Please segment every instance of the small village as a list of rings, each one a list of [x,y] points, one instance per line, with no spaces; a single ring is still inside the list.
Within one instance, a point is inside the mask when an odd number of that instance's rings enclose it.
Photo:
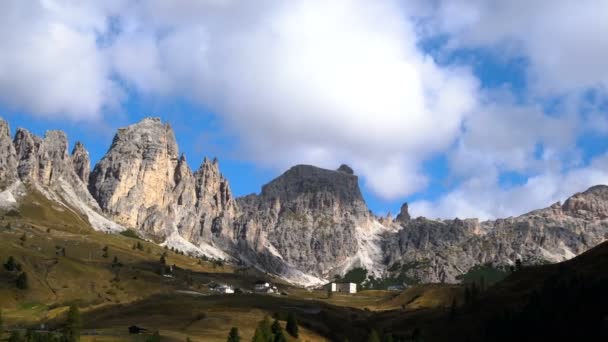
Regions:
[[[218,294],[256,294],[277,295],[281,295],[285,296],[290,295],[285,291],[280,291],[277,286],[267,281],[259,280],[254,283],[252,289],[244,289],[225,284],[219,284],[213,283],[208,286],[209,290]],[[341,283],[331,282],[321,287],[314,289],[320,291],[324,291],[328,293],[333,293],[335,292],[347,294],[357,294],[357,284],[353,283]],[[397,291],[397,289],[393,289],[393,291]]]

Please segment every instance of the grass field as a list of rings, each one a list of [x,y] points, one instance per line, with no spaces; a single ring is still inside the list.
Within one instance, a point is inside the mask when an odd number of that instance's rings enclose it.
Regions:
[[[341,340],[345,337],[356,342],[370,330],[370,317],[377,311],[402,308],[403,295],[393,292],[368,290],[352,295],[335,293],[328,299],[325,291],[310,291],[288,285],[251,269],[244,269],[228,264],[221,267],[208,262],[169,251],[153,243],[118,234],[110,234],[94,231],[83,217],[68,208],[59,206],[33,191],[25,197],[17,211],[0,211],[0,260],[3,264],[11,255],[28,276],[28,290],[17,289],[15,283],[19,272],[0,269],[0,301],[5,327],[11,329],[39,327],[42,323],[51,328],[60,328],[64,322],[69,305],[75,303],[80,307],[84,325],[83,341],[143,341],[146,336],[128,335],[127,327],[134,324],[160,333],[163,340],[170,341],[225,341],[230,328],[238,327],[244,341],[250,340],[258,322],[266,316],[281,318],[283,325],[288,313],[293,311],[299,318],[301,335],[299,341],[318,341]],[[254,282],[260,278],[275,282],[288,296],[256,295],[216,295],[207,290],[210,283],[225,283],[243,289],[251,289]],[[444,306],[451,301],[451,297],[445,295],[443,290],[431,290],[423,293],[415,303],[420,307]],[[167,253],[167,264],[175,266],[172,278],[163,277],[158,273],[162,253]],[[133,248],[138,241],[143,248]]]

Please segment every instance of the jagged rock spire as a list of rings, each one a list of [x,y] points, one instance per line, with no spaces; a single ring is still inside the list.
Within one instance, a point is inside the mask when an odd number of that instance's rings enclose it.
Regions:
[[[18,178],[16,152],[11,137],[9,124],[4,120],[0,118],[0,190],[12,183]]]
[[[88,186],[90,173],[90,158],[88,152],[80,141],[77,141],[72,152],[71,157],[72,165],[74,170],[76,174],[83,183]]]
[[[408,203],[403,203],[400,209],[400,213],[397,215],[396,220],[397,221],[404,223],[410,220],[411,218],[409,212]]]

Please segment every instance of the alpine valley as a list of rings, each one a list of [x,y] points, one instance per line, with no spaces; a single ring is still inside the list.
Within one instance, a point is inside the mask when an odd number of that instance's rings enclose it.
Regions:
[[[171,126],[157,118],[147,118],[139,122],[118,130],[105,156],[92,169],[86,147],[77,142],[70,154],[68,139],[62,131],[49,131],[41,138],[20,127],[13,136],[6,121],[0,119],[0,206],[5,211],[16,211],[34,196],[42,197],[55,207],[80,217],[97,231],[116,233],[130,229],[145,239],[194,256],[201,256],[234,264],[253,266],[257,270],[275,275],[294,285],[309,286],[320,285],[353,269],[363,268],[376,279],[406,279],[412,283],[457,283],[471,270],[482,265],[497,267],[513,265],[519,259],[525,264],[555,263],[571,259],[608,239],[608,186],[599,185],[575,194],[563,203],[556,203],[520,216],[488,221],[473,219],[436,220],[410,217],[406,203],[397,216],[378,217],[368,209],[361,193],[356,173],[347,164],[330,171],[310,165],[297,165],[262,187],[260,193],[237,198],[232,194],[229,181],[221,173],[218,160],[205,159],[197,170],[192,170],[180,152]]]

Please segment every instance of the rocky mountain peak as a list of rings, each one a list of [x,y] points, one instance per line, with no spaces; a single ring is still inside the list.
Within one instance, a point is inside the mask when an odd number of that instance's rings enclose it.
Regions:
[[[194,243],[209,242],[222,234],[223,228],[235,214],[236,206],[227,181],[221,174],[217,160],[210,162],[206,159],[198,170],[193,173],[188,165],[185,154],[180,155],[174,134],[170,125],[164,123],[158,118],[146,118],[136,124],[119,129],[108,152],[98,163],[91,174],[89,186],[91,193],[98,201],[103,211],[120,223],[161,238],[179,232],[181,236]],[[226,218],[225,222],[216,218]],[[216,234],[211,234],[212,229]]]
[[[93,196],[99,203],[102,209],[110,214],[121,224],[131,227],[139,227],[147,217],[143,211],[156,206],[162,209],[170,204],[171,199],[168,195],[174,188],[174,175],[178,160],[178,148],[173,131],[168,124],[164,124],[157,118],[147,118],[135,124],[119,129],[107,154],[98,162],[90,176],[89,188]]]
[[[409,212],[408,203],[403,203],[400,209],[400,213],[397,215],[396,220],[396,221],[404,223],[410,220],[411,218]]]
[[[75,172],[79,179],[87,186],[89,182],[90,170],[90,160],[89,153],[81,142],[77,141],[75,145],[72,152],[71,157],[72,165]]]
[[[345,164],[342,164],[337,170],[337,171],[346,173],[352,175],[354,175],[354,173],[353,169],[349,166]]]
[[[16,180],[18,176],[17,171],[17,165],[16,152],[12,141],[9,124],[4,120],[0,118],[0,189],[2,189],[9,185]]]
[[[42,139],[32,134],[24,128],[18,128],[15,135],[13,144],[16,151],[16,155],[18,164],[18,175],[23,180],[36,180],[38,177],[39,168],[38,159],[42,143]]]
[[[323,194],[327,197],[333,198],[338,204],[346,206],[352,206],[355,211],[368,212],[360,190],[357,176],[346,172],[329,170],[309,165],[298,165],[291,168],[274,180],[262,187],[262,196],[274,198],[278,198],[282,201],[290,201],[302,196],[306,196]]]
[[[603,219],[608,218],[608,186],[602,185],[596,185],[583,192],[575,194],[566,200],[561,209],[567,214],[571,216],[592,220],[597,219]]]

